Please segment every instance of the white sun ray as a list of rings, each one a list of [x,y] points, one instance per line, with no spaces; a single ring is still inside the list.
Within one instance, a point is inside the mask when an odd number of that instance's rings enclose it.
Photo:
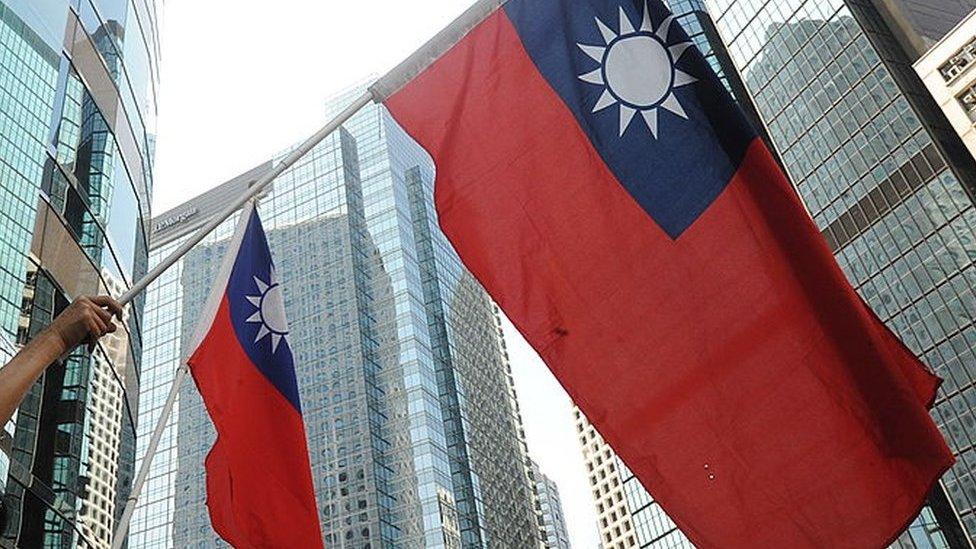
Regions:
[[[596,46],[580,44],[577,44],[579,48],[591,58],[598,62],[602,62],[603,57],[606,50],[605,46]]]
[[[622,136],[625,130],[626,130],[637,111],[634,109],[625,105],[620,105],[619,131],[619,135]]]
[[[698,80],[696,78],[680,70],[674,70],[674,82],[671,87],[679,87],[687,85],[695,82]]]
[[[617,9],[619,9],[619,34],[622,35],[633,34],[635,30],[624,10],[622,6]]]
[[[249,323],[255,323],[260,325],[254,339],[254,344],[259,342],[270,335],[270,340],[272,355],[276,352],[282,341],[287,341],[288,330],[284,315],[284,309],[280,285],[276,281],[275,273],[272,269],[270,276],[270,282],[266,282],[255,276],[253,280],[258,291],[258,295],[244,295],[245,300],[257,309],[244,322]]]
[[[691,42],[683,42],[670,46],[668,49],[671,56],[674,61],[679,60],[691,45]]]
[[[688,117],[686,113],[675,95],[672,93],[661,103],[661,107],[683,118],[687,119]]]
[[[647,3],[645,2],[644,6],[642,22],[640,27],[640,31],[645,32],[653,32],[654,28],[650,15],[649,7]]]
[[[599,19],[595,18],[596,22],[601,33],[604,39],[606,44],[610,44],[613,40],[617,38],[617,34]]]
[[[661,24],[656,31],[656,34],[661,40],[666,42],[668,39],[671,24],[673,20],[673,15],[669,15]]]
[[[589,83],[596,84],[601,84],[601,85],[605,83],[603,77],[601,68],[578,76],[579,79]]]
[[[606,46],[577,43],[581,51],[601,66],[577,76],[585,83],[604,87],[591,112],[596,113],[616,104],[618,108],[618,131],[621,138],[629,127],[638,112],[653,137],[659,137],[660,108],[688,120],[688,114],[674,90],[698,81],[695,77],[679,69],[675,65],[692,45],[690,41],[669,44],[670,31],[674,18],[670,14],[655,27],[651,18],[649,4],[645,1],[639,30],[622,7],[618,7],[618,32],[612,29],[599,18],[594,18],[596,26]]]
[[[647,110],[641,111],[642,116],[645,121],[645,123],[652,133],[652,135],[657,139],[658,127],[658,112],[655,108],[654,110]]]
[[[608,90],[604,90],[603,93],[594,107],[592,112],[596,112],[612,105],[616,103],[616,100],[613,96]]]

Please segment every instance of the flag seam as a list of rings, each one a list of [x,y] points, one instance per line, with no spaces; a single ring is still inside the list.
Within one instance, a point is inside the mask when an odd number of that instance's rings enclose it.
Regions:
[[[203,340],[209,332],[221,303],[226,292],[231,272],[236,261],[237,251],[240,247],[250,219],[255,209],[253,201],[248,201],[241,210],[241,217],[234,234],[225,253],[220,269],[213,283],[211,292],[207,299],[186,352],[182,358],[182,363],[187,363],[190,357],[196,352]]]

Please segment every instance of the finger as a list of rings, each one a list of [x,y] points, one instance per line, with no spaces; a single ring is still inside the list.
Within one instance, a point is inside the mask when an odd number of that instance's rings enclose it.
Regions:
[[[91,313],[88,317],[90,321],[89,326],[95,328],[89,332],[90,334],[97,338],[99,338],[105,334],[107,329],[107,323],[102,320],[100,316],[96,313]]]
[[[91,303],[89,299],[85,296],[81,296],[74,301],[70,304],[69,308],[81,309],[82,310],[86,308]]]
[[[113,333],[117,331],[118,327],[114,322],[110,321],[109,321],[106,326],[106,334]]]
[[[88,350],[91,351],[95,348],[97,341],[100,336],[99,331],[99,327],[93,318],[86,319],[86,326],[89,333],[83,342],[83,343],[87,343]]]
[[[91,304],[90,310],[94,312],[103,322],[107,324],[111,321],[113,317],[113,313],[96,305],[97,304]]]
[[[114,314],[121,316],[123,311],[123,306],[116,300],[110,296],[104,295],[106,296],[98,296],[92,300],[94,303],[109,310]]]
[[[101,307],[106,308],[114,315],[121,319],[123,312],[123,306],[116,300],[109,296],[98,296],[91,298],[91,302]]]

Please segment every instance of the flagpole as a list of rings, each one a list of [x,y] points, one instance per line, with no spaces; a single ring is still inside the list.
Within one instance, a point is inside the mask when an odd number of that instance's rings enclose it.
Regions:
[[[257,180],[244,194],[230,204],[195,233],[169,256],[133,285],[117,300],[123,305],[127,304],[207,236],[213,230],[237,211],[248,201],[257,196],[276,178],[296,163],[322,141],[373,99],[372,93],[366,91],[328,123],[288,155],[270,171]]]
[[[138,498],[138,494],[147,479],[151,462],[157,451],[158,446],[163,434],[181,387],[189,370],[185,364],[181,364],[176,373],[170,392],[162,410],[158,421],[147,448],[142,465],[136,478],[128,500],[113,538],[112,549],[120,549],[124,543],[130,521]]]
[[[258,196],[271,182],[296,163],[373,99],[372,93],[368,91],[362,94],[318,131],[289,154],[270,171],[257,180],[248,190],[203,226],[173,252],[117,299],[123,306],[129,303],[161,275],[185,255],[211,232],[250,200]],[[138,473],[132,487],[124,510],[113,536],[112,549],[121,549],[127,535],[130,521],[142,489],[148,477],[150,468],[176,399],[187,374],[187,366],[182,362],[176,373],[169,395],[158,420]]]

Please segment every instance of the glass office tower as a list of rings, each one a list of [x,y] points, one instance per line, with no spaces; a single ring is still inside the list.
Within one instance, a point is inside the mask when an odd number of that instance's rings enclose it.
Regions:
[[[974,165],[910,67],[922,36],[936,32],[931,15],[964,12],[958,5],[974,3],[949,0],[918,2],[851,0],[708,0],[710,10],[788,172],[851,282],[877,313],[945,381],[932,413],[960,459],[942,481],[970,536],[976,533],[976,418],[976,210],[973,205]],[[930,497],[931,506],[899,543],[922,546],[945,544],[938,524],[950,541],[962,535],[943,491],[937,488]],[[942,20],[941,25],[951,27],[954,22]]]
[[[285,294],[324,540],[328,547],[432,547],[540,547],[543,535],[508,362],[494,305],[461,263],[437,227],[432,206],[433,167],[430,158],[396,126],[383,107],[370,105],[278,179],[259,206]],[[221,546],[206,511],[203,460],[215,435],[195,387],[184,386],[132,525],[130,548]],[[140,456],[161,408],[236,220],[229,220],[149,289],[140,422]],[[275,162],[270,162],[157,218],[150,261],[158,261]],[[340,96],[330,104],[337,109],[347,105],[353,96]]]
[[[562,505],[558,487],[554,481],[543,473],[534,461],[530,461],[530,468],[536,488],[545,536],[545,549],[571,549],[564,511]]]
[[[152,0],[0,0],[0,342],[0,358],[30,339],[77,295],[121,292],[146,271],[147,231],[152,180],[152,146],[157,81],[156,6]],[[0,538],[2,547],[106,547],[128,492],[132,472],[139,370],[141,309],[138,302],[128,312],[124,330],[102,342],[92,353],[82,348],[46,371],[0,437],[5,506],[9,521]]]

